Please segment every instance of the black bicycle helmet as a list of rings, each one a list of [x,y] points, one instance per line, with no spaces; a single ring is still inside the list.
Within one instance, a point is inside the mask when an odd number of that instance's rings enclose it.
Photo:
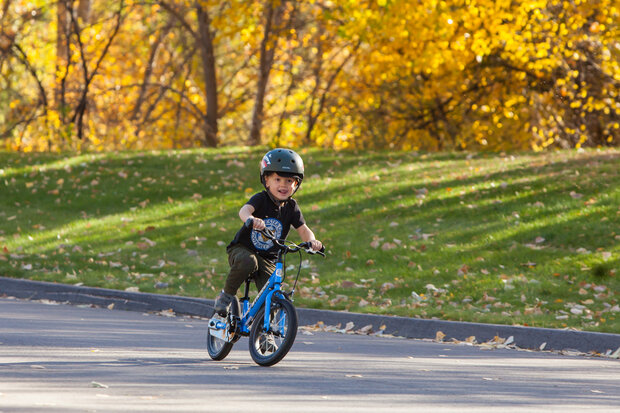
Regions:
[[[260,166],[260,175],[261,183],[265,186],[265,174],[271,172],[276,172],[280,176],[296,178],[298,183],[297,188],[298,189],[304,177],[304,166],[302,158],[295,152],[289,149],[277,148],[266,153],[262,159]]]

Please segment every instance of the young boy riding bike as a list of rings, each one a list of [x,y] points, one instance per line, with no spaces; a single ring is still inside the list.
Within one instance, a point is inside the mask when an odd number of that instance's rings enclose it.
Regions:
[[[296,229],[303,242],[309,242],[313,250],[318,251],[322,249],[322,243],[315,239],[315,235],[307,225],[296,201],[292,197],[299,188],[304,177],[304,166],[302,158],[292,150],[277,148],[266,153],[260,164],[260,178],[265,190],[254,195],[250,199],[239,211],[240,220],[245,223],[249,218],[253,218],[253,228],[242,226],[231,243],[227,247],[230,269],[224,288],[216,299],[215,312],[224,317],[238,289],[250,275],[256,272],[255,283],[260,291],[275,269],[275,261],[277,257],[277,250],[272,241],[266,239],[258,232],[266,228],[272,231],[277,239],[286,239],[291,226]]]

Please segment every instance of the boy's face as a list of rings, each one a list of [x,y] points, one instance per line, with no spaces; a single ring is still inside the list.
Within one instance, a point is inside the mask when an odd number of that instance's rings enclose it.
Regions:
[[[280,176],[276,173],[273,173],[265,177],[266,186],[270,193],[277,199],[281,201],[287,200],[292,195],[294,191],[297,186],[297,181],[293,178]]]

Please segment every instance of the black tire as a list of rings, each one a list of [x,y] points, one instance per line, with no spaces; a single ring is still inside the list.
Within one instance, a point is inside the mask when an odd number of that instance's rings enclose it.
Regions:
[[[210,330],[207,328],[207,336],[206,338],[208,354],[213,360],[218,361],[223,360],[230,352],[234,344],[237,340],[237,338],[228,342],[219,338],[215,337],[210,334]],[[229,308],[229,312],[234,316],[239,316],[239,304],[236,296]],[[229,328],[228,321],[231,317],[227,317],[227,329]]]
[[[264,326],[264,307],[260,310],[254,319],[249,336],[249,349],[252,359],[258,364],[262,366],[271,366],[279,362],[288,352],[292,346],[296,337],[298,325],[298,320],[295,308],[291,302],[285,299],[274,297],[271,304],[271,331],[265,331]]]

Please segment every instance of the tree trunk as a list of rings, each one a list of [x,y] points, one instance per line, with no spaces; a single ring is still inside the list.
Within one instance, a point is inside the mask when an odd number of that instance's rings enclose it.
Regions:
[[[251,128],[249,140],[249,145],[257,145],[261,143],[261,132],[263,119],[264,105],[264,100],[268,83],[269,76],[273,63],[277,38],[277,34],[273,33],[280,27],[283,11],[283,2],[274,9],[273,0],[268,0],[265,10],[264,34],[260,49],[260,59],[259,76],[252,118]],[[276,39],[271,40],[272,36]]]
[[[164,38],[167,36],[171,29],[173,24],[173,20],[170,20],[158,35],[151,48],[151,50],[143,78],[143,81],[140,87],[139,94],[134,107],[131,113],[130,119],[133,121],[137,120],[142,107],[153,70],[155,59],[160,49]]]
[[[56,73],[65,71],[64,75],[56,80],[54,95],[54,104],[57,108],[61,116],[63,124],[66,116],[65,104],[65,89],[69,60],[69,36],[70,30],[67,4],[67,0],[59,0],[57,3],[57,32],[56,55]]]
[[[80,54],[82,66],[83,80],[79,101],[75,109],[71,122],[75,124],[77,120],[77,135],[78,139],[82,140],[84,136],[83,130],[84,118],[87,108],[89,87],[93,79],[96,75],[115,38],[119,31],[123,20],[124,1],[120,0],[119,9],[116,16],[117,20],[115,25],[106,43],[91,72],[89,74],[87,61],[84,44],[81,39],[81,33],[82,31],[74,14],[70,14],[70,21],[72,29],[76,39],[77,48]]]
[[[328,93],[329,93],[336,79],[346,64],[355,55],[361,43],[359,41],[357,44],[349,54],[334,71],[327,81],[326,85],[320,97],[317,96],[322,77],[322,66],[321,48],[319,43],[315,73],[315,87],[313,90],[311,97],[311,104],[308,112],[307,119],[308,126],[304,140],[305,144],[311,144],[311,135],[318,119],[322,113],[325,107]],[[314,107],[316,98],[319,100],[318,108],[315,113]]]
[[[205,92],[207,107],[206,114],[203,118],[204,142],[204,146],[217,147],[218,143],[218,97],[215,62],[213,42],[213,38],[210,26],[210,19],[207,10],[198,4],[196,6],[199,29],[198,38],[200,42],[199,46],[203,65],[203,75],[205,86]]]
[[[92,7],[92,0],[79,0],[79,2],[77,12],[78,16],[82,21],[82,23],[88,23],[90,18],[90,15]]]

